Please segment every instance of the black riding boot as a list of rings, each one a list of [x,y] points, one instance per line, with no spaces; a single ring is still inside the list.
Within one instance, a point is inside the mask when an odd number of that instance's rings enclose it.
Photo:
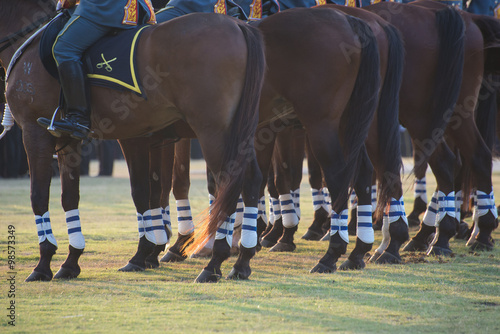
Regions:
[[[59,137],[62,135],[68,135],[79,140],[86,139],[90,131],[90,114],[87,102],[86,79],[82,66],[79,62],[67,61],[60,64],[58,68],[59,75],[62,88],[67,107],[67,111],[64,118],[53,122],[53,127],[49,128],[52,120],[45,118],[39,118],[38,123],[42,126],[47,128],[54,136]]]

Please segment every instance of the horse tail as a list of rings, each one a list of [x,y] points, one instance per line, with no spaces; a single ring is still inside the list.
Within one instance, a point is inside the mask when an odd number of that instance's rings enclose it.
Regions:
[[[186,253],[191,253],[207,242],[209,237],[214,235],[218,228],[228,216],[236,210],[237,201],[242,190],[247,165],[256,157],[253,144],[258,121],[258,108],[265,70],[265,59],[263,38],[259,30],[245,23],[237,22],[238,26],[242,32],[247,44],[247,60],[243,87],[238,107],[233,117],[230,132],[225,141],[224,153],[221,165],[221,172],[216,177],[217,182],[216,198],[211,207],[209,216],[198,230],[193,243],[186,249]]]
[[[380,86],[380,74],[378,70],[380,67],[380,60],[378,44],[371,28],[363,20],[347,15],[346,17],[354,33],[358,36],[361,46],[360,53],[361,59],[355,84],[346,108],[341,117],[341,124],[345,124],[343,136],[343,152],[346,159],[346,164],[342,171],[343,178],[339,187],[339,193],[347,192],[348,187],[354,183],[358,170],[358,159],[363,149],[364,145],[377,105]],[[338,203],[334,203],[335,207],[341,204],[342,199],[338,198]]]
[[[452,114],[459,95],[462,82],[465,46],[465,24],[459,12],[453,8],[448,7],[436,12],[436,23],[438,30],[439,44],[440,46],[435,76],[436,80],[432,95],[430,108],[431,120],[426,139],[431,139],[435,145],[441,141],[445,130]],[[417,159],[414,169],[426,168],[425,159]]]
[[[404,47],[402,39],[398,30],[390,24],[385,24],[383,28],[386,34],[389,45],[387,67],[383,84],[380,93],[377,115],[378,152],[384,173],[377,173],[378,189],[378,203],[375,215],[379,217],[383,212],[385,205],[392,197],[393,190],[401,186],[400,172],[402,165],[399,126],[399,90],[401,85],[404,66]]]
[[[495,18],[487,16],[479,15],[472,15],[473,21],[480,30],[483,36],[485,57],[485,74],[500,74],[500,64],[498,60],[500,56],[500,22]]]

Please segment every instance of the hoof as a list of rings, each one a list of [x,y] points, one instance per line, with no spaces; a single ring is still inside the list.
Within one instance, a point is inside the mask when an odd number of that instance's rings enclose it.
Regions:
[[[322,233],[319,233],[312,230],[308,229],[306,233],[300,238],[304,240],[314,241],[318,241],[322,239],[323,235]]]
[[[329,241],[330,239],[330,231],[328,230],[325,234],[320,241]]]
[[[476,241],[471,245],[470,249],[473,251],[492,251],[494,247],[494,246],[490,244],[486,244],[478,241]]]
[[[248,274],[238,270],[237,269],[233,267],[229,274],[226,278],[228,280],[232,279],[233,280],[248,280],[250,273],[248,273]]]
[[[56,274],[55,273],[54,279],[72,279],[78,277],[78,276],[80,273],[80,267],[77,267],[76,269],[64,267],[61,267]]]
[[[205,269],[204,269],[195,280],[195,283],[216,283],[220,280],[222,276],[221,273],[212,272]]]
[[[470,237],[470,232],[471,232],[467,223],[463,221],[459,222],[458,231],[455,237],[455,239],[468,240]]]
[[[405,247],[401,250],[411,252],[423,251],[427,251],[428,247],[429,246],[425,243],[420,242],[413,239],[412,239],[404,246]]]
[[[346,270],[359,270],[364,268],[365,266],[365,265],[364,261],[360,260],[359,262],[350,261],[352,260],[348,259],[337,269],[345,271]]]
[[[401,258],[398,257],[386,251],[384,251],[374,262],[378,264],[401,264],[402,262]]]
[[[188,257],[180,255],[169,250],[161,259],[160,262],[181,262],[183,261]]]
[[[40,272],[34,271],[26,278],[25,282],[43,281],[47,282],[52,280],[52,273],[49,275]]]
[[[279,242],[271,248],[268,250],[271,252],[292,252],[296,249],[296,245],[293,243],[285,243]]]
[[[261,241],[261,246],[265,248],[270,248],[274,246],[275,244],[276,246],[276,242],[268,240],[264,238]]]
[[[369,258],[368,262],[373,263],[377,263],[375,262],[379,259],[378,258],[383,254],[377,251],[375,251],[375,253]]]
[[[118,271],[125,272],[130,272],[145,271],[145,268],[131,263],[129,262],[127,265],[119,269],[118,270]]]
[[[442,256],[451,256],[452,252],[450,249],[436,246],[432,246],[427,253],[427,255]]]
[[[159,263],[157,258],[146,258],[145,262],[147,270],[148,269],[155,269],[159,267]]]
[[[335,264],[332,266],[323,265],[320,261],[315,267],[310,270],[310,273],[332,273],[336,271],[336,269],[337,269]]]

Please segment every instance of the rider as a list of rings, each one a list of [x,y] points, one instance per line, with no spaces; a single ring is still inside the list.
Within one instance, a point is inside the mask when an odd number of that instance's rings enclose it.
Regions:
[[[65,134],[77,139],[83,139],[87,137],[90,131],[90,112],[87,100],[86,78],[82,65],[81,59],[84,52],[94,43],[113,30],[133,28],[138,25],[145,24],[155,24],[156,20],[153,8],[150,0],[80,0],[79,4],[63,29],[58,36],[53,47],[53,53],[58,69],[60,81],[67,108],[65,118],[54,122],[51,133],[56,136]],[[63,8],[70,8],[75,6],[77,0],[59,0],[58,7]],[[38,121],[45,126],[50,125],[50,120],[43,118]]]

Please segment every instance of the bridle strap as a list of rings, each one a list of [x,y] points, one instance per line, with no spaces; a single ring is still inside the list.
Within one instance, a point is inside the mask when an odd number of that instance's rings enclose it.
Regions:
[[[34,22],[28,26],[1,39],[0,40],[0,52],[4,51],[6,49],[25,36],[32,32],[51,19],[53,17],[50,15],[46,15],[46,16]]]

